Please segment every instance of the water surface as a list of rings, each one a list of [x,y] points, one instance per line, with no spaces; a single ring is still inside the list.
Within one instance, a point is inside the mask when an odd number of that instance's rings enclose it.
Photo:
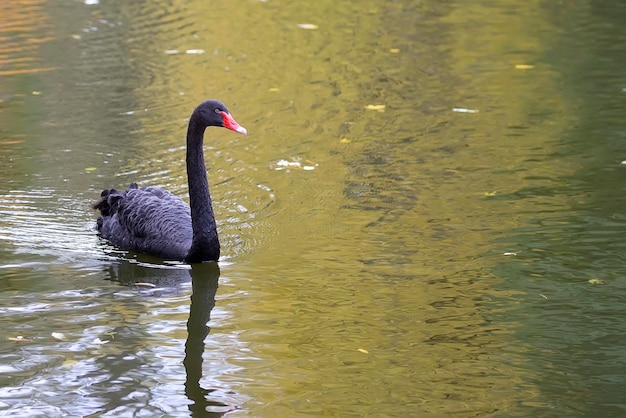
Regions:
[[[623,248],[624,110],[625,89],[622,24],[626,10],[619,1],[557,3],[485,1],[469,4],[432,2],[150,2],[17,2],[2,6],[0,60],[0,305],[0,414],[11,416],[424,416],[620,416],[626,413],[621,311],[625,297]],[[220,98],[249,133],[246,138],[218,128],[208,130],[205,151],[224,257],[219,264],[188,266],[129,254],[97,239],[90,205],[104,188],[123,188],[131,182],[165,187],[186,199],[184,134],[189,113],[205,98]]]

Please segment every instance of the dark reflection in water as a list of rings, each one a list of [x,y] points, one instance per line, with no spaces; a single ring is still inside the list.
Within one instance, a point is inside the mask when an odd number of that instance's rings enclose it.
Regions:
[[[211,329],[207,325],[212,310],[215,305],[215,297],[217,290],[220,271],[217,263],[194,264],[191,270],[192,282],[192,293],[189,319],[187,323],[188,336],[185,346],[185,355],[184,364],[186,372],[185,393],[192,402],[189,406],[192,416],[199,416],[218,417],[229,411],[221,412],[207,412],[208,408],[221,408],[229,406],[219,401],[208,398],[214,390],[201,387],[200,383],[203,373],[203,363],[204,341]]]
[[[215,305],[215,297],[218,287],[220,272],[218,263],[210,263],[194,264],[190,270],[184,265],[149,264],[155,259],[143,256],[137,256],[142,264],[137,266],[137,260],[122,260],[118,263],[111,264],[109,268],[111,279],[131,287],[148,289],[151,296],[162,296],[166,294],[176,294],[180,289],[181,284],[186,283],[191,279],[192,289],[191,301],[187,329],[188,335],[185,344],[185,354],[183,362],[186,374],[185,387],[185,394],[191,402],[189,406],[192,416],[213,417],[220,417],[233,408],[217,399],[211,399],[211,395],[216,389],[201,387],[201,380],[203,376],[203,355],[205,347],[205,339],[211,330],[208,324],[212,310]],[[108,368],[122,369],[117,365],[112,365],[112,358],[107,358]],[[124,369],[128,368],[128,362],[125,362]],[[121,353],[122,357],[128,353]],[[217,409],[223,411],[210,411]],[[117,333],[123,332],[118,329]]]
[[[161,294],[177,294],[180,290],[182,284],[189,282],[190,276],[187,266],[179,264],[165,264],[161,261],[155,258],[149,257],[143,255],[127,254],[123,251],[109,250],[113,247],[109,244],[105,242],[102,246],[105,252],[111,259],[107,268],[111,280],[121,283],[121,284],[140,289],[144,292],[148,291],[152,295],[156,293]],[[120,255],[124,258],[119,259]]]

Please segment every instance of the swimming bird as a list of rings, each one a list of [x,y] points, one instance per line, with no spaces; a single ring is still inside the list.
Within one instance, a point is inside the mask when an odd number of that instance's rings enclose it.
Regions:
[[[198,105],[193,112],[189,121],[186,142],[186,160],[190,205],[186,204],[182,199],[159,187],[151,187],[139,188],[135,182],[125,191],[121,192],[114,189],[103,190],[99,201],[94,204],[93,209],[101,211],[95,227],[102,237],[120,248],[169,260],[175,260],[193,263],[218,260],[220,255],[220,246],[208,183],[203,147],[205,129],[210,126],[224,127],[233,131],[246,135],[248,131],[236,122],[224,104],[216,100],[207,100]]]

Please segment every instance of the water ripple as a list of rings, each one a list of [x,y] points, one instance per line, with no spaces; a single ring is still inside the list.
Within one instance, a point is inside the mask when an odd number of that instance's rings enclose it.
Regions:
[[[12,191],[0,197],[0,240],[6,244],[6,249],[11,249],[16,255],[35,255],[51,257],[56,259],[60,262],[74,262],[97,254],[97,240],[93,227],[93,221],[88,221],[86,217],[88,207],[90,202],[78,200],[68,201],[61,192],[45,189],[46,190]],[[7,263],[4,268],[12,265]]]

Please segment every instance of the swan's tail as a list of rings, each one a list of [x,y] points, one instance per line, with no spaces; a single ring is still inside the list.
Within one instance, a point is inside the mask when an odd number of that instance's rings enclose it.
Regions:
[[[126,192],[120,192],[115,189],[102,190],[100,200],[93,204],[92,209],[101,211],[97,221],[97,229],[100,230],[104,221],[104,217],[109,217],[116,213],[118,209],[120,200],[124,197]],[[138,187],[136,183],[132,183],[128,189],[137,189]]]

